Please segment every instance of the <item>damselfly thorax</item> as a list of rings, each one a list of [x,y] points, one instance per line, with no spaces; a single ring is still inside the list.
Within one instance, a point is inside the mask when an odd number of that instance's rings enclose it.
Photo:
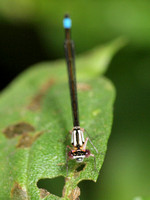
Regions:
[[[76,127],[74,127],[71,134],[72,134],[71,139],[71,144],[78,149],[83,146],[83,145],[85,142],[83,131],[83,129],[78,126]]]

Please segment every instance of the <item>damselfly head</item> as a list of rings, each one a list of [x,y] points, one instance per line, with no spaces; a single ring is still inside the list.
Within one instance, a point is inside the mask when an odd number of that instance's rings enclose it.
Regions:
[[[76,162],[83,162],[84,158],[86,157],[86,158],[90,156],[91,154],[89,150],[87,149],[85,150],[75,150],[77,151],[73,150],[68,152],[68,155],[69,159],[76,159]]]

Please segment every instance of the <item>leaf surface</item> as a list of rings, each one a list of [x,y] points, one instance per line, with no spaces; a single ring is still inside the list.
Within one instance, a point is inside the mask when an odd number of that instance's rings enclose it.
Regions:
[[[38,64],[32,67],[13,81],[11,85],[3,91],[0,97],[0,131],[1,129],[0,139],[0,199],[42,199],[41,191],[37,186],[38,179],[47,178],[52,178],[60,176],[66,177],[66,145],[70,145],[70,136],[67,135],[72,128],[72,117],[69,92],[67,75],[64,61],[60,60],[55,62]],[[100,153],[96,153],[92,145],[88,142],[87,148],[96,156],[96,171],[93,156],[84,160],[85,168],[77,173],[77,169],[80,165],[71,159],[69,162],[69,172],[63,192],[63,199],[70,198],[78,183],[83,180],[91,180],[96,181],[98,177],[100,169],[103,163],[107,147],[107,143],[110,133],[112,121],[112,111],[115,94],[114,89],[110,81],[103,77],[97,76],[103,73],[113,55],[123,44],[114,42],[103,47],[99,48],[93,53],[88,53],[87,57],[77,59],[78,93],[80,120],[81,127],[85,128],[88,132],[93,143]],[[60,199],[60,197],[47,193],[44,199]],[[88,71],[84,65],[84,58],[86,60]],[[109,62],[101,62],[105,58]],[[103,63],[98,68],[98,63]],[[112,51],[107,51],[111,47]],[[92,59],[96,64],[92,64]],[[87,137],[86,132],[84,137]],[[83,77],[83,70],[85,73]]]

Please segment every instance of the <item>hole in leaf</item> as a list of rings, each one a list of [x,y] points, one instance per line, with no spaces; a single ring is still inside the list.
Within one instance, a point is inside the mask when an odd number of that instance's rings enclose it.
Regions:
[[[41,189],[45,189],[47,191],[51,194],[53,194],[60,197],[62,196],[63,186],[64,188],[65,181],[64,177],[60,176],[52,179],[47,178],[43,179],[41,179],[37,182],[37,186],[40,190],[41,187]]]
[[[79,172],[83,170],[86,165],[84,162],[83,164],[79,165],[76,169],[77,172]]]
[[[99,192],[98,194],[99,189],[96,194],[96,188],[95,190],[96,184],[96,183],[92,181],[88,180],[83,180],[85,181],[81,181],[78,185],[79,189],[80,187],[81,192],[80,199],[87,199],[85,200],[94,199],[100,199],[98,198],[99,196],[98,197]],[[93,195],[93,191],[95,191],[94,196]]]

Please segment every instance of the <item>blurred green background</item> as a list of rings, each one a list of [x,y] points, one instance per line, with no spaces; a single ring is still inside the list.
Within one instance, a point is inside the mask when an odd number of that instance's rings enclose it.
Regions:
[[[106,74],[107,77],[111,79],[115,86],[117,91],[117,96],[114,108],[114,120],[111,137],[109,141],[107,154],[97,183],[86,181],[80,183],[81,191],[81,200],[87,199],[102,200],[124,200],[133,199],[137,196],[150,197],[150,141],[150,82],[150,1],[130,0],[123,1],[119,0],[94,0],[59,1],[37,0],[0,0],[0,65],[1,69],[0,78],[0,88],[1,90],[14,78],[21,72],[32,64],[42,61],[48,60],[52,60],[64,57],[63,47],[64,33],[62,26],[62,20],[65,13],[69,13],[73,22],[72,34],[76,47],[76,53],[78,54],[99,45],[110,41],[118,37],[123,36],[128,39],[128,45],[118,53],[113,59]]]

